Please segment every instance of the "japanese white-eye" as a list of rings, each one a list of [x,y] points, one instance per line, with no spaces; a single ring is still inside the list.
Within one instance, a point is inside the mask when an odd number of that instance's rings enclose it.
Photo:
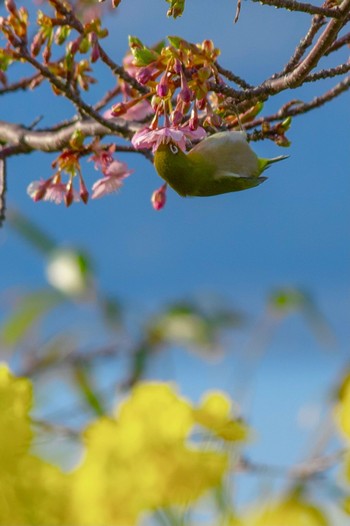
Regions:
[[[186,154],[172,141],[160,144],[154,155],[154,165],[159,175],[181,196],[210,196],[248,189],[259,185],[268,178],[260,176],[271,164],[287,158],[289,156],[281,156],[270,159],[259,158],[250,147],[244,132],[234,131],[226,131],[217,133],[201,141]]]

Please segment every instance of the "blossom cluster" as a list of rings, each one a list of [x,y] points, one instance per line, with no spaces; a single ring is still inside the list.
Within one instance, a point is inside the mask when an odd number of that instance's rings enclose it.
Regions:
[[[168,42],[162,42],[150,48],[135,36],[129,37],[130,50],[124,58],[123,67],[119,66],[109,57],[101,46],[101,42],[108,34],[98,17],[101,8],[88,5],[81,15],[79,0],[71,5],[60,0],[49,0],[48,4],[55,11],[52,16],[43,10],[38,10],[35,28],[29,32],[29,13],[24,7],[17,7],[15,0],[5,0],[8,15],[0,18],[0,30],[6,38],[6,47],[0,49],[0,84],[8,86],[7,71],[13,63],[28,62],[38,71],[35,76],[24,81],[23,88],[35,88],[46,79],[56,95],[65,96],[78,107],[83,119],[88,118],[106,126],[106,133],[116,134],[107,121],[115,117],[121,117],[126,121],[133,121],[137,125],[117,132],[125,139],[132,140],[130,150],[151,150],[153,154],[161,144],[172,142],[185,152],[195,143],[218,130],[228,130],[240,128],[245,123],[252,121],[262,109],[262,103],[253,99],[240,116],[224,94],[226,85],[217,62],[220,52],[211,40],[206,39],[202,43],[194,44],[176,36],[168,36]],[[64,149],[53,165],[58,170],[47,180],[34,181],[27,190],[34,201],[46,200],[58,203],[64,202],[68,206],[77,201],[88,202],[90,193],[84,180],[80,164],[81,158],[91,153],[97,167],[104,176],[92,185],[92,198],[102,197],[120,188],[123,181],[131,172],[126,165],[112,157],[113,152],[123,147],[100,144],[97,139],[89,145],[84,144],[85,138],[77,127],[70,140],[66,140]],[[103,61],[117,76],[117,84],[97,103],[91,107],[82,100],[81,93],[89,90],[91,85],[98,82],[93,73],[93,66],[98,61]],[[284,133],[291,123],[286,119],[276,127],[265,124],[264,133],[282,146],[289,145]],[[151,201],[155,210],[163,209],[166,201],[166,186],[162,185],[153,193]],[[182,0],[169,0],[169,16],[180,16],[186,3]],[[115,97],[120,97],[110,110],[102,111]],[[65,128],[65,122],[56,129]],[[115,0],[112,5],[117,6],[119,1]],[[61,51],[56,53],[55,46]]]
[[[89,192],[85,183],[80,166],[80,153],[72,150],[67,150],[62,152],[54,162],[53,167],[58,169],[56,173],[47,180],[35,181],[30,184],[28,188],[28,193],[34,201],[44,200],[45,201],[51,201],[57,204],[65,202],[66,206],[70,206],[73,201],[81,201],[87,204],[89,197]],[[102,172],[103,177],[97,180],[92,186],[92,199],[99,198],[107,194],[117,191],[122,185],[123,180],[131,174],[133,170],[129,170],[126,164],[117,160],[113,156],[115,149],[115,144],[108,147],[100,145],[99,141],[95,140],[90,148],[93,154],[89,159],[94,162],[95,169]],[[74,188],[73,183],[76,176],[79,181],[79,190]],[[63,173],[68,174],[68,180],[63,182]]]
[[[242,446],[250,438],[250,431],[245,423],[233,412],[231,400],[223,393],[218,391],[208,392],[199,404],[195,405],[177,394],[173,386],[166,383],[150,382],[137,384],[131,392],[116,408],[113,414],[102,416],[88,425],[81,436],[84,446],[82,459],[67,473],[32,453],[30,447],[36,436],[32,428],[30,413],[33,403],[32,385],[28,379],[15,377],[5,365],[0,365],[0,480],[2,503],[0,511],[0,524],[9,526],[39,524],[62,526],[67,524],[84,525],[108,524],[130,526],[138,524],[141,519],[156,512],[170,518],[195,508],[201,497],[215,491],[218,496],[233,472]],[[252,506],[238,516],[227,501],[224,508],[220,508],[220,521],[237,526],[328,526],[329,522],[321,509],[304,495],[301,487],[295,487],[278,500]],[[350,413],[348,379],[344,384],[336,410],[341,429],[349,441],[348,417]],[[345,475],[350,485],[350,475],[348,467]]]

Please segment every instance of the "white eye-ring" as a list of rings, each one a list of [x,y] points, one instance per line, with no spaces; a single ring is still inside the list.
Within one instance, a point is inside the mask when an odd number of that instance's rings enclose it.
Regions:
[[[170,144],[170,149],[171,151],[174,155],[178,153],[179,150],[177,146],[173,144]]]

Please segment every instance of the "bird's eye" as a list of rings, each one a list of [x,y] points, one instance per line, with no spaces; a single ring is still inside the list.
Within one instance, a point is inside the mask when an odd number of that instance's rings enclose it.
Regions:
[[[178,153],[179,150],[177,146],[173,144],[170,144],[170,149],[171,151],[174,155]]]

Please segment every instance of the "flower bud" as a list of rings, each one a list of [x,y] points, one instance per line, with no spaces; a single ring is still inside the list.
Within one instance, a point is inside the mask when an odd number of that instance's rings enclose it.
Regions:
[[[215,48],[212,40],[207,39],[202,42],[202,48],[205,52],[209,54],[213,52]]]
[[[162,77],[158,85],[157,86],[157,90],[156,90],[159,97],[166,97],[168,93],[169,89],[169,86],[167,76],[167,71]]]
[[[14,1],[15,0],[5,0],[5,6],[8,11],[14,16],[18,15],[17,14],[17,10],[16,5]]]
[[[98,40],[94,32],[91,34],[95,36],[95,38],[92,38],[92,43],[91,62],[93,63],[97,61],[100,57],[99,45]]]
[[[83,204],[87,204],[89,197],[89,193],[86,186],[83,178],[80,172],[79,174],[79,193],[81,200],[85,203]]]
[[[192,131],[198,128],[199,122],[197,108],[195,104],[193,110],[192,108],[191,117],[189,121],[189,127]]]
[[[166,183],[163,185],[158,189],[153,192],[151,199],[151,201],[153,208],[157,211],[161,210],[165,205],[166,203],[166,193],[167,185]]]
[[[122,115],[125,114],[128,109],[128,107],[125,103],[121,102],[113,106],[111,110],[111,114],[113,117],[117,117]]]
[[[51,55],[51,47],[48,45],[47,44],[44,50],[42,55],[43,57],[44,63],[46,63],[46,64],[50,61]]]
[[[180,111],[176,109],[172,112],[171,118],[172,124],[173,126],[177,126],[182,123],[183,117],[183,113]]]
[[[179,75],[181,74],[183,70],[182,68],[182,64],[180,60],[176,58],[174,64],[173,68],[175,73]]]
[[[69,207],[72,203],[74,199],[73,182],[71,177],[66,187],[66,193],[64,199],[66,206]]]
[[[39,53],[45,39],[43,34],[42,31],[40,31],[34,36],[30,49],[33,56],[37,56]]]
[[[182,70],[181,73],[181,89],[179,93],[180,98],[186,103],[188,103],[191,101],[193,93],[192,92],[187,83],[187,81],[183,72]]]

